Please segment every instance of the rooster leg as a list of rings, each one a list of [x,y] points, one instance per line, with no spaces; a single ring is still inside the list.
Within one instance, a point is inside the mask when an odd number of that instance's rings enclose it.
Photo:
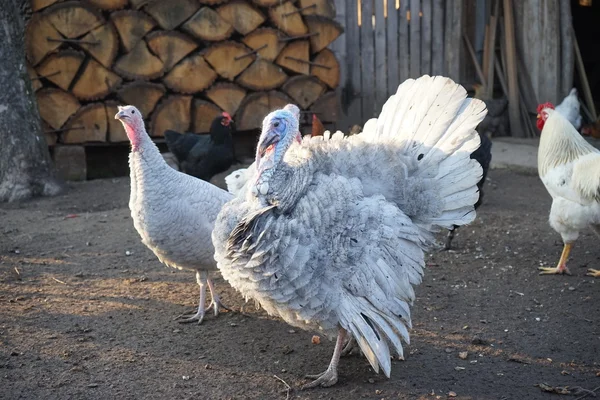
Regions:
[[[317,386],[328,387],[333,386],[338,380],[338,376],[337,369],[343,346],[344,346],[347,333],[346,329],[340,328],[337,339],[333,355],[329,365],[326,371],[317,375],[307,375],[306,378],[315,380],[301,387],[301,390],[317,387]]]
[[[218,317],[219,311],[219,307],[220,307],[229,311],[231,311],[231,309],[227,307],[221,302],[219,297],[215,290],[214,284],[210,278],[208,278],[207,281],[208,287],[210,291],[211,295],[211,302],[208,307],[210,310],[211,306],[212,306],[214,310],[214,315]]]
[[[208,275],[206,271],[200,271],[196,273],[197,281],[200,288],[200,294],[198,310],[195,315],[189,316],[183,316],[187,317],[179,322],[181,323],[187,323],[191,322],[198,321],[198,325],[202,323],[205,313],[206,288],[207,284],[207,275]]]
[[[563,249],[560,259],[557,266],[555,268],[539,267],[540,275],[553,274],[565,274],[572,275],[566,265],[566,263],[572,247],[572,243],[565,243]]]

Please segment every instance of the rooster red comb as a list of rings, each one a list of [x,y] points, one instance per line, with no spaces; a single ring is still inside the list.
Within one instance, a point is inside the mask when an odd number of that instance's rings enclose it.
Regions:
[[[222,112],[222,117],[224,117],[223,122],[222,120],[222,125],[226,126],[230,126],[229,125],[233,120],[230,114],[226,112]]]
[[[553,104],[549,102],[548,102],[538,105],[537,109],[537,113],[540,114],[542,110],[546,108],[550,108],[550,109],[554,110],[555,108]]]

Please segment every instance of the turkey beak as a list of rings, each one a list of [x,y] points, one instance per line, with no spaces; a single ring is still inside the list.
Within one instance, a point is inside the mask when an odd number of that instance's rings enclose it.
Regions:
[[[121,120],[128,117],[125,110],[120,110],[115,116],[114,118],[117,120]]]
[[[264,156],[267,151],[268,150],[276,145],[279,141],[279,135],[276,134],[272,132],[269,132],[265,139],[260,143],[259,147],[258,152],[261,158]]]

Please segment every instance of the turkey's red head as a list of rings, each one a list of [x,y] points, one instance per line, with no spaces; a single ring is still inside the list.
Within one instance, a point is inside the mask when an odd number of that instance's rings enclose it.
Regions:
[[[554,110],[555,108],[553,104],[549,102],[548,102],[538,105],[537,110],[537,120],[536,124],[538,129],[542,131],[545,123],[549,115],[548,114],[545,110],[550,109]]]
[[[223,117],[221,123],[224,126],[228,127],[233,121],[233,120],[229,113],[223,111],[222,116]]]
[[[133,152],[137,150],[143,134],[145,134],[145,130],[143,118],[140,112],[136,107],[130,105],[128,106],[118,106],[119,112],[115,115],[115,119],[120,120],[124,127],[127,135],[131,143]]]

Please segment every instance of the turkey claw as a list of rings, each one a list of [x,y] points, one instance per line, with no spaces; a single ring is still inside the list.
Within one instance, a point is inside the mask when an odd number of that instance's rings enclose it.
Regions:
[[[204,311],[202,312],[198,312],[195,314],[190,316],[188,315],[183,315],[177,318],[184,318],[177,321],[182,324],[194,322],[197,321],[199,325],[200,324],[201,324],[203,320],[205,315]]]
[[[324,372],[317,375],[306,375],[305,378],[310,379],[315,379],[315,380],[302,386],[301,389],[302,390],[318,387],[316,386],[329,387],[334,385],[338,382],[338,377],[337,370],[329,368]]]
[[[538,267],[538,270],[542,271],[538,274],[541,275],[548,275],[555,274],[559,275],[561,274],[572,275],[568,268],[565,266],[563,267]]]
[[[600,270],[594,269],[588,269],[586,276],[591,276],[596,278],[600,278]]]

